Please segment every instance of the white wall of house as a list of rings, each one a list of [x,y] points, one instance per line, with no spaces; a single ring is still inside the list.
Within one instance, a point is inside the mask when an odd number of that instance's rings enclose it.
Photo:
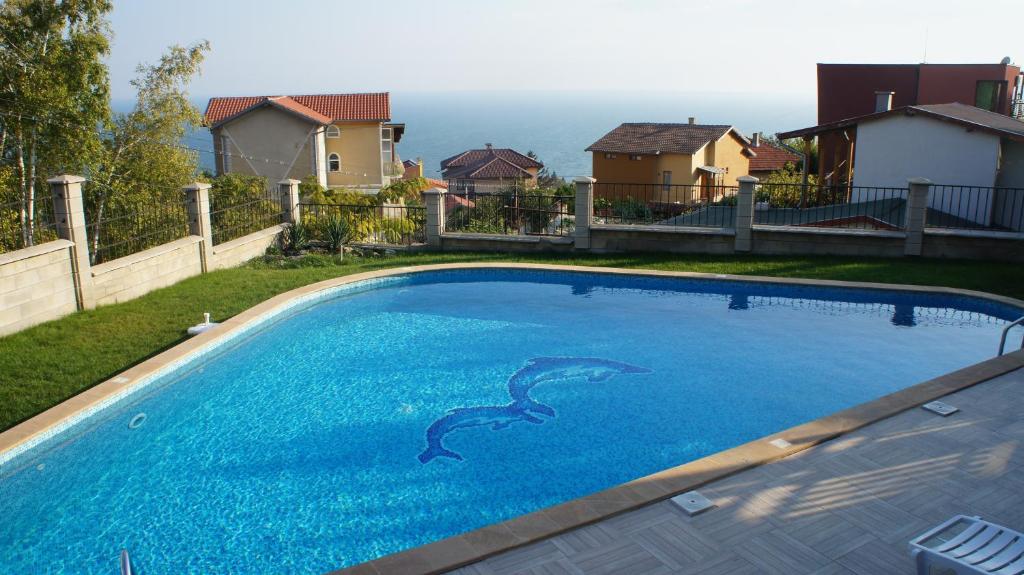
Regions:
[[[327,160],[326,151],[325,128],[320,128],[313,137],[315,146],[314,161],[316,170],[315,172],[317,179],[321,186],[327,187]]]
[[[961,125],[922,116],[894,115],[858,125],[854,166],[854,186],[906,188],[909,178],[925,177],[937,184],[990,187],[995,185],[1000,151],[1000,140],[998,136],[978,131],[968,131]],[[990,223],[993,197],[990,190],[976,190],[964,191],[948,189],[929,197],[929,207],[986,225]]]
[[[267,106],[247,113],[217,128],[217,132],[228,137],[239,155],[231,158],[230,167],[231,172],[263,176],[267,178],[269,186],[274,187],[280,180],[288,178],[302,179],[312,173],[313,135],[317,128],[315,124],[284,111]]]
[[[1016,142],[1007,140],[1003,142],[1000,172],[997,181],[998,187],[1024,188],[1024,142]]]
[[[1017,142],[1004,140],[1003,144],[1000,171],[997,181],[997,185],[1002,188],[1009,188],[996,190],[994,201],[994,224],[1007,229],[1019,232],[1024,231],[1024,142]]]

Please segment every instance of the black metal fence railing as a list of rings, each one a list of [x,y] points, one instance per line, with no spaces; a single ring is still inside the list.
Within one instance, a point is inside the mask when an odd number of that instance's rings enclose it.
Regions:
[[[378,245],[407,245],[420,244],[426,241],[425,225],[426,221],[426,209],[419,206],[389,205],[351,205],[299,203],[302,224],[306,227],[309,236],[313,241],[326,242],[329,231],[327,227],[334,221],[339,219],[345,222],[352,243]]]
[[[508,235],[530,235],[563,236],[571,235],[575,228],[575,195],[568,194],[520,191],[502,191],[494,192],[467,191],[446,194],[446,231]]]
[[[878,230],[904,230],[906,221],[906,201],[908,190],[903,188],[840,186],[826,186],[780,183],[766,183],[755,186],[753,224],[766,225]]]
[[[1024,188],[990,187],[935,184],[930,188],[925,225],[931,228],[961,229],[1018,232],[1024,231]]]
[[[248,199],[235,203],[219,200],[216,194],[210,193],[210,220],[213,245],[217,245],[282,223],[282,212],[280,203],[266,198]]]
[[[48,187],[42,189],[31,203],[20,201],[6,201],[0,204],[0,253],[17,250],[57,239],[56,226],[53,207],[53,197]],[[17,194],[4,194],[4,198]]]
[[[594,213],[595,223],[649,225],[718,227],[725,228],[734,226],[737,186],[721,186],[661,184],[608,183],[594,183]]]
[[[91,263],[96,264],[113,260],[166,243],[186,237],[189,232],[187,208],[183,200],[164,203],[130,206],[109,203],[103,206],[102,215],[86,210],[86,227]]]

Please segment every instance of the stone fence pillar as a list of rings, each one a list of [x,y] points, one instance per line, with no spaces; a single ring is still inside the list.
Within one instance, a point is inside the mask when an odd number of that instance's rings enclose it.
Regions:
[[[911,256],[920,256],[922,252],[923,239],[929,192],[932,182],[925,178],[910,178],[908,182],[908,194],[906,206],[906,236],[904,254]]]
[[[210,212],[209,190],[212,184],[198,182],[187,185],[184,189],[188,214],[190,234],[201,237],[203,241],[200,243],[201,267],[203,273],[208,272],[213,253],[213,242]]]
[[[574,248],[580,250],[589,250],[591,245],[591,225],[593,221],[593,195],[595,179],[590,177],[581,176],[574,179],[575,190]]]
[[[299,188],[300,180],[292,179],[285,179],[278,183],[280,195],[280,202],[283,215],[283,223],[290,224],[301,223]]]
[[[754,214],[755,194],[755,185],[760,181],[756,177],[745,175],[737,178],[739,186],[736,205],[735,238],[734,251],[739,252],[750,252],[752,248],[752,227]]]
[[[427,246],[433,248],[441,248],[442,244],[442,236],[445,230],[446,205],[446,190],[439,188],[432,188],[423,192],[426,214],[425,230]]]
[[[50,186],[53,199],[56,230],[59,238],[72,242],[71,253],[72,275],[76,294],[77,306],[80,310],[94,308],[96,304],[95,300],[87,234],[87,223],[84,211],[82,183],[86,181],[84,177],[73,175],[61,175],[47,180]]]

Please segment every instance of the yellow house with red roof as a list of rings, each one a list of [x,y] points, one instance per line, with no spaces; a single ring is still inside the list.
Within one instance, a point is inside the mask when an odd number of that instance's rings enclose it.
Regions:
[[[404,124],[391,123],[390,97],[388,93],[361,93],[293,96],[217,97],[209,101],[204,119],[213,137],[217,174],[230,173],[263,176],[272,185],[283,179],[301,179],[314,175],[323,186],[376,190],[402,175],[403,169],[395,147],[404,133]]]

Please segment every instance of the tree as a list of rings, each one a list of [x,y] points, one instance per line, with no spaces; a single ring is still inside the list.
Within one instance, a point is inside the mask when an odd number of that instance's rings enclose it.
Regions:
[[[555,189],[566,185],[565,179],[559,176],[556,171],[549,171],[546,165],[538,170],[537,181],[538,187],[545,189]],[[534,152],[531,150],[526,153],[528,157],[542,163]]]
[[[107,68],[101,59],[109,53],[109,30],[107,16],[113,6],[109,0],[6,0],[0,7],[0,140],[2,158],[12,160],[14,187],[20,208],[18,217],[23,245],[33,245],[35,233],[36,195],[42,178],[59,172],[84,173],[102,148],[97,128],[109,118],[109,85]]]
[[[92,228],[92,253],[95,264],[101,235],[115,231],[104,229],[104,216],[111,207],[126,214],[134,214],[148,206],[170,205],[182,201],[181,188],[194,178],[198,167],[198,154],[180,145],[183,137],[203,120],[201,114],[189,101],[187,87],[193,76],[198,73],[210,43],[203,41],[189,47],[171,46],[156,65],[139,65],[136,70],[138,75],[131,83],[137,90],[136,102],[132,112],[114,115],[108,126],[110,136],[103,141],[102,153],[95,173],[86,186],[86,206]],[[170,219],[180,216],[181,210],[157,211],[156,227],[174,225]]]

